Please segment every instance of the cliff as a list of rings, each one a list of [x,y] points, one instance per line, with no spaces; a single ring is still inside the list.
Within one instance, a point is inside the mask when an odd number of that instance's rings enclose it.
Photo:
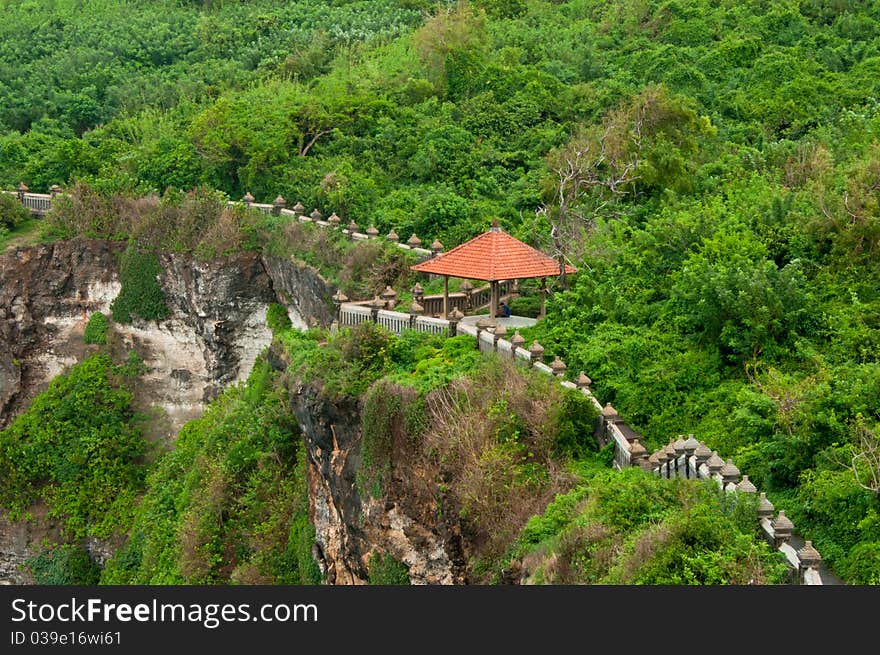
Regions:
[[[404,448],[395,452],[397,473],[380,499],[361,491],[357,478],[362,466],[361,400],[356,398],[328,399],[317,386],[309,385],[290,389],[290,408],[300,424],[307,453],[310,518],[315,526],[317,543],[315,555],[329,584],[365,584],[368,578],[368,562],[374,552],[386,553],[407,566],[412,584],[463,584],[467,582],[465,548],[456,512],[439,512],[436,492],[439,480],[437,471],[417,454]]]
[[[160,280],[171,315],[161,322],[134,321],[131,325],[112,324],[110,343],[115,355],[124,357],[128,351],[136,351],[148,368],[138,395],[143,406],[157,406],[164,410],[162,437],[171,438],[184,422],[199,415],[205,404],[225,385],[245,378],[258,354],[272,341],[264,320],[269,303],[285,302],[295,326],[329,325],[331,287],[311,268],[277,258],[265,258],[254,252],[241,252],[225,258],[204,262],[184,254],[162,254]],[[84,239],[17,249],[0,256],[0,428],[8,424],[53,377],[95,348],[82,342],[88,316],[98,311],[110,315],[110,305],[121,289],[117,259],[125,244]]]

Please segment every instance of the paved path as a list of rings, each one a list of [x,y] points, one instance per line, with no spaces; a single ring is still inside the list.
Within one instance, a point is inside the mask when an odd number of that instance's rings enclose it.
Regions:
[[[518,328],[529,327],[537,323],[537,319],[526,317],[514,316],[508,317],[496,317],[497,324],[503,325],[508,332]],[[460,320],[462,324],[475,324],[481,318],[488,317],[488,313],[486,314],[466,316]]]

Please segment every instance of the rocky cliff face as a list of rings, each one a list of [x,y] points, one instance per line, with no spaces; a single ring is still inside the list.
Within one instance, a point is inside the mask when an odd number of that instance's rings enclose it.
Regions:
[[[136,394],[141,409],[160,408],[149,420],[149,438],[171,440],[185,421],[195,418],[224,385],[246,378],[258,354],[272,341],[265,321],[268,304],[280,301],[288,305],[293,326],[306,327],[305,315],[311,324],[328,325],[332,317],[329,300],[334,290],[313,269],[280,259],[264,259],[256,253],[242,252],[228,258],[205,262],[180,254],[162,254],[160,279],[170,311],[169,319],[158,322],[135,321],[131,326],[112,323],[107,341],[115,358],[124,359],[131,350],[137,352],[147,367]],[[90,315],[98,311],[110,315],[110,305],[119,292],[118,257],[125,244],[93,240],[75,240],[19,249],[0,255],[0,429],[9,423],[51,379],[98,348],[84,344],[83,332]],[[34,522],[10,523],[0,516],[0,583],[26,583],[30,580],[16,567],[35,553],[41,540],[62,541],[57,526],[38,508],[33,508]],[[112,551],[112,545],[93,540],[85,545],[97,561],[104,561]]]
[[[290,389],[290,406],[302,429],[307,454],[310,515],[316,529],[316,556],[329,584],[365,584],[368,579],[368,562],[373,552],[387,553],[407,565],[412,584],[462,584],[467,583],[465,545],[455,512],[445,515],[439,511],[436,494],[438,474],[414,458],[408,459],[404,450],[397,450],[400,461],[382,499],[361,492],[357,483],[357,473],[360,467],[361,427],[359,401],[351,398],[329,400],[318,388],[308,386]]]
[[[148,368],[137,395],[143,406],[159,406],[165,411],[150,422],[156,438],[169,438],[225,385],[247,376],[257,355],[272,341],[264,320],[269,302],[286,303],[294,326],[328,325],[332,319],[330,297],[335,290],[312,268],[282,259],[244,253],[222,260],[201,263],[185,255],[163,254],[160,280],[171,311],[168,320],[127,325],[112,324],[108,343],[118,359],[136,350]],[[466,582],[464,544],[454,512],[438,512],[437,473],[415,459],[397,467],[382,500],[360,492],[355,479],[360,465],[360,408],[356,399],[330,401],[316,387],[291,389],[290,406],[302,428],[307,451],[311,517],[317,532],[316,556],[331,584],[361,584],[367,582],[370,554],[381,551],[406,564],[414,584],[460,584]],[[109,306],[120,290],[117,262],[122,244],[81,240],[17,250],[0,256],[0,427],[8,423],[50,379],[97,347],[83,343],[83,332],[90,314],[99,311],[110,314]],[[0,583],[27,583],[31,580],[16,567],[38,551],[41,540],[62,541],[57,526],[35,509],[35,522],[12,524],[0,517]],[[112,552],[113,544],[94,541],[84,545],[101,562]],[[283,370],[283,357],[270,351],[270,361]]]
[[[322,277],[317,269],[292,258],[283,259],[278,257],[264,256],[261,261],[272,282],[279,301],[301,317],[307,326],[329,326],[333,319],[332,310],[332,297],[336,290]]]
[[[265,324],[266,309],[271,302],[286,301],[294,326],[305,327],[304,315],[311,324],[328,325],[331,319],[329,298],[333,291],[314,269],[276,258],[265,259],[254,253],[242,252],[225,259],[203,262],[186,255],[166,254],[160,258],[164,273],[159,277],[171,311],[169,319],[159,322],[136,321],[130,325],[113,324],[109,338],[114,354],[122,357],[134,349],[148,368],[139,395],[142,404],[162,407],[166,416],[155,418],[165,437],[171,437],[184,422],[198,415],[204,406],[224,385],[246,377],[257,355],[269,344],[272,335]],[[110,313],[110,305],[120,290],[117,260],[123,244],[90,240],[74,240],[15,250],[0,257],[0,428],[9,423],[53,377],[95,349],[83,343],[83,330],[92,312]]]

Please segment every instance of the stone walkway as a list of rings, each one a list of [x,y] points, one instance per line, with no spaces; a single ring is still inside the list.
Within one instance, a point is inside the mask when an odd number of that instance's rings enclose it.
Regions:
[[[520,328],[533,326],[537,323],[537,319],[519,316],[511,316],[509,317],[496,317],[497,324],[503,325],[509,334],[514,330]],[[466,316],[460,320],[462,324],[475,324],[481,318],[488,317],[488,313],[486,314]]]

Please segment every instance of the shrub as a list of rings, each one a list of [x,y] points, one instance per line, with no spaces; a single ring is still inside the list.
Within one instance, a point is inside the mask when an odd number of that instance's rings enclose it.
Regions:
[[[84,548],[72,545],[60,545],[43,551],[39,554],[26,560],[24,566],[33,574],[36,584],[42,585],[94,585],[98,582],[100,570],[99,566],[91,560],[89,554]]]
[[[5,193],[0,193],[0,228],[5,228],[11,231],[30,218],[30,212],[18,201],[16,197]]]
[[[110,306],[114,322],[130,323],[137,317],[146,320],[162,320],[170,314],[165,301],[165,295],[157,278],[162,272],[158,257],[154,252],[141,251],[132,241],[120,257],[120,272],[121,290]]]
[[[540,315],[541,303],[540,297],[536,296],[522,296],[514,298],[509,302],[509,306],[513,315],[536,318]]]
[[[409,577],[409,569],[405,564],[398,561],[389,554],[383,554],[375,552],[371,554],[368,563],[368,580],[371,585],[409,585],[411,581]]]
[[[147,446],[137,427],[137,418],[132,409],[132,393],[118,385],[110,357],[102,353],[88,358],[51,382],[46,390],[35,398],[29,409],[0,433],[0,505],[9,509],[14,518],[22,518],[30,505],[39,500],[45,501],[50,508],[50,516],[62,519],[63,525],[72,536],[81,537],[89,534],[104,537],[127,527],[133,508],[135,495],[142,488],[145,468],[142,461]]]
[[[287,309],[284,305],[277,303],[271,303],[267,309],[266,322],[272,333],[289,329],[292,325]]]
[[[96,312],[91,315],[87,323],[84,333],[84,340],[86,344],[92,344],[105,345],[107,341],[108,320],[105,314],[101,312]]]

